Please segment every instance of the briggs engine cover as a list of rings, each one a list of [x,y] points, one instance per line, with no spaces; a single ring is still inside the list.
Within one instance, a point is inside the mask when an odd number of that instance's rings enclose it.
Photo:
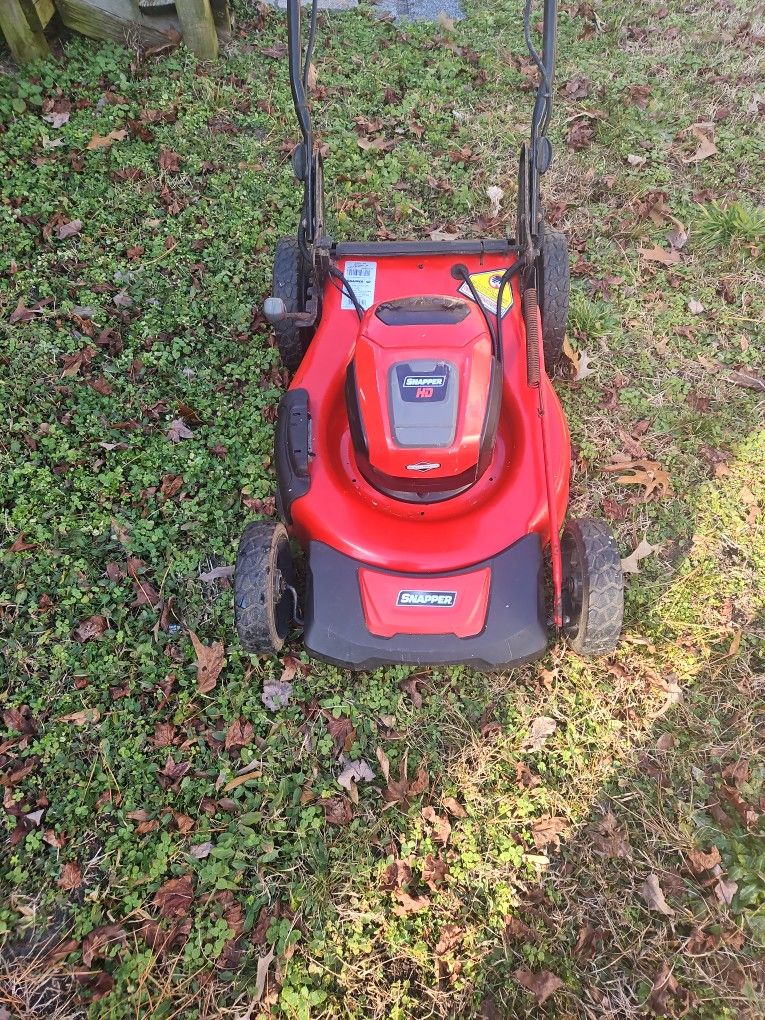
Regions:
[[[496,435],[502,375],[493,355],[492,342],[483,314],[475,304],[448,296],[422,296],[386,301],[370,307],[363,318],[346,378],[346,403],[358,467],[367,480],[385,494],[401,499],[434,501],[449,498],[472,485],[489,465]]]

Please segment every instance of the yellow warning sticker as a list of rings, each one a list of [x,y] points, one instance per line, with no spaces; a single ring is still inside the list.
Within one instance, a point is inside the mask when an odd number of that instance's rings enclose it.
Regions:
[[[471,274],[470,279],[483,307],[490,313],[496,314],[500,286],[504,268]],[[512,283],[508,281],[503,292],[501,316],[504,317],[513,305]],[[472,300],[473,296],[466,281],[459,287],[459,293]]]

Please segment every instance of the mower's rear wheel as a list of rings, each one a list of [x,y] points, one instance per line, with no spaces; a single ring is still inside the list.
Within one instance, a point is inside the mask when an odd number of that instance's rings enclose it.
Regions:
[[[240,541],[235,568],[234,585],[235,622],[240,641],[246,651],[258,654],[273,654],[281,650],[294,617],[294,571],[288,536],[284,525],[268,521],[254,521],[247,525]]]
[[[581,655],[594,657],[610,654],[616,647],[622,628],[624,599],[622,566],[614,538],[607,524],[592,518],[583,518],[567,522],[562,535],[561,548],[563,567],[563,604],[564,632],[572,648]]]
[[[542,236],[538,278],[545,365],[549,373],[561,362],[568,316],[570,278],[567,241],[564,233],[545,226]]]
[[[280,238],[276,245],[272,277],[272,296],[283,300],[288,313],[305,311],[308,290],[308,283],[303,259],[296,238]],[[274,324],[274,330],[282,362],[287,369],[294,372],[299,366],[313,335],[313,329],[297,326],[288,320]]]

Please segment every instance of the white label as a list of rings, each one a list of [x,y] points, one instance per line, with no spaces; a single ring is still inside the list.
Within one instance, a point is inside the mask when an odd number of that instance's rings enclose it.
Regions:
[[[361,307],[366,311],[374,302],[377,263],[373,262],[346,261],[343,272]],[[341,306],[341,310],[353,310],[355,307],[350,297],[343,291]]]

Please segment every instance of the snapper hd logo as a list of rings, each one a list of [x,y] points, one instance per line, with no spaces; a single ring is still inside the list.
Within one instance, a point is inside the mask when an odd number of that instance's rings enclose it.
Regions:
[[[448,365],[438,362],[432,372],[417,372],[408,364],[400,364],[396,366],[396,370],[401,398],[408,403],[419,402],[441,402],[446,398],[449,376]]]
[[[400,590],[396,602],[397,606],[413,607],[418,606],[450,608],[456,604],[457,591]]]

